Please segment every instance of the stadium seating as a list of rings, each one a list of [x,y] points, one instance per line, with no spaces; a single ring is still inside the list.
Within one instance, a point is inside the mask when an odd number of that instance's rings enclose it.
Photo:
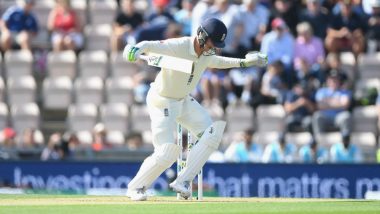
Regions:
[[[371,152],[376,149],[376,137],[374,133],[368,132],[363,132],[357,133],[359,132],[353,132],[351,135],[351,143],[355,144],[356,145],[367,154],[370,152]]]
[[[19,104],[23,104],[36,101],[36,93],[37,87],[35,79],[31,76],[20,76],[22,77],[12,78],[8,78],[7,83],[7,90],[8,104],[10,105]]]
[[[0,102],[4,102],[5,100],[5,85],[4,81],[2,77],[0,77]]]
[[[40,28],[46,28],[49,14],[52,9],[53,9],[55,4],[55,0],[37,0],[36,2],[35,0],[35,5],[33,9],[34,11],[34,13],[38,21]]]
[[[104,51],[101,50],[97,51],[82,51],[79,55],[79,71],[80,77],[99,77],[103,79],[107,77],[108,75],[108,60],[107,53]]]
[[[149,129],[150,125],[150,120],[149,113],[146,105],[133,105],[131,108],[131,116],[132,120],[131,129],[136,132],[141,132],[141,133],[146,130]]]
[[[253,141],[264,146],[277,141],[279,139],[280,133],[278,132],[262,132],[260,133],[255,133],[253,139]]]
[[[354,79],[355,65],[355,57],[353,53],[351,52],[342,52],[340,55],[340,62],[341,60],[343,70],[346,71],[351,80]]]
[[[26,75],[32,75],[33,57],[32,52],[27,50],[10,50],[5,53],[4,60],[6,73],[8,78],[11,77],[15,77],[15,78]]]
[[[90,77],[88,78],[77,78],[75,81],[74,85],[74,89],[75,99],[76,103],[92,103],[96,105],[100,105],[103,101],[104,100],[104,96],[103,92],[104,86],[103,80],[99,77]]]
[[[100,108],[100,120],[105,126],[106,130],[111,131],[118,131],[124,134],[128,133],[129,129],[129,114],[128,107],[126,104],[120,103],[106,103],[108,104],[103,104]]]
[[[40,111],[38,105],[35,103],[25,103],[27,104],[13,105],[11,107],[11,120],[13,127],[16,131],[17,133],[21,133],[26,129],[30,128],[38,130],[40,129],[40,122],[41,120],[40,115]]]
[[[129,77],[121,77],[117,78],[108,78],[106,81],[106,92],[107,102],[110,103],[124,103],[130,106],[133,104],[134,100],[133,87],[134,87],[133,80]]]
[[[77,75],[76,68],[77,58],[74,52],[72,51],[64,51],[60,52],[49,52],[48,57],[47,65],[48,69],[48,76],[51,77],[69,76],[72,80]]]
[[[121,52],[117,53],[111,53],[111,76],[114,77],[118,77],[131,76],[135,75],[138,71],[138,68],[136,64],[132,63],[129,62],[123,59],[122,54]]]
[[[87,0],[71,0],[71,5],[75,12],[76,12],[77,18],[78,18],[81,25],[84,26],[87,22],[88,24],[87,15]]]
[[[205,106],[206,111],[208,112],[212,119],[212,120],[216,121],[217,120],[222,120],[224,116],[224,112],[222,108],[219,104],[215,103],[211,103],[211,105],[207,106]]]
[[[72,94],[73,84],[69,77],[65,76],[61,77],[52,78],[50,77],[44,79],[43,84],[42,92],[43,96],[43,105],[45,109],[67,109],[72,102]]]
[[[358,59],[358,63],[360,72],[360,77],[363,79],[380,78],[379,68],[380,64],[380,53],[375,53],[377,54],[361,54]]]
[[[325,133],[321,133],[316,136],[316,141],[317,139],[318,144],[324,147],[328,148],[335,143],[342,142],[342,136],[340,132],[327,132]]]
[[[85,50],[104,50],[108,52],[110,51],[110,38],[112,30],[111,25],[109,24],[103,24],[101,25],[97,25],[93,26],[93,25],[89,26],[85,26],[84,33],[85,33],[86,41]]]
[[[257,117],[258,131],[261,132],[265,132],[274,131],[281,132],[284,130],[284,126],[285,112],[284,107],[281,105],[260,105],[257,109]]]
[[[226,112],[227,128],[227,132],[232,133],[236,132],[237,131],[241,131],[247,129],[252,129],[254,128],[253,123],[254,125],[254,112],[252,108],[250,106],[241,104],[243,105],[231,105],[227,107]]]
[[[78,103],[80,104],[73,104],[68,108],[67,125],[67,130],[75,132],[84,131],[91,131],[94,127],[97,121],[98,113],[98,111],[96,105],[88,103],[84,104]]]
[[[313,137],[310,132],[300,132],[298,133],[287,133],[285,137],[286,137],[286,142],[288,142],[292,143],[298,147],[299,148],[305,145],[311,144]]]
[[[116,1],[102,0],[91,0],[93,1],[89,1],[89,16],[91,24],[94,25],[108,24],[112,23],[113,20],[116,14],[117,6],[117,5]]]
[[[362,107],[355,107],[353,111],[353,131],[356,132],[370,132],[374,134],[378,134],[378,125],[377,127],[378,120],[378,116],[377,107],[375,106],[366,106]]]
[[[6,104],[2,102],[0,102],[0,128],[1,130],[8,126],[9,122],[9,112],[8,108]]]

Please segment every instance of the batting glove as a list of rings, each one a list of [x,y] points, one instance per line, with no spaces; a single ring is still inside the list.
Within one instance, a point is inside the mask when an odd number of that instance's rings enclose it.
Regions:
[[[126,45],[123,51],[123,58],[131,62],[135,62],[141,54],[141,49],[137,47],[129,45]]]
[[[243,67],[249,67],[253,66],[264,67],[266,66],[268,62],[268,58],[266,54],[259,52],[250,52],[252,53],[248,53],[245,57],[245,59],[242,59],[240,63],[240,66]]]

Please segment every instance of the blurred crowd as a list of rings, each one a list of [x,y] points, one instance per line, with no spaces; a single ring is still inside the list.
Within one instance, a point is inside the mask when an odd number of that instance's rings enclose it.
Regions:
[[[225,151],[220,151],[223,155],[216,155],[216,160],[239,162],[309,162],[323,163],[330,162],[362,162],[364,158],[359,147],[349,141],[352,130],[352,110],[354,106],[378,105],[380,110],[380,99],[377,95],[377,90],[368,89],[361,97],[354,97],[355,83],[360,78],[359,57],[363,54],[374,54],[379,51],[380,33],[380,0],[185,0],[119,0],[117,13],[113,20],[110,41],[110,52],[120,52],[127,43],[132,44],[145,40],[160,40],[183,36],[195,36],[197,28],[203,20],[209,17],[216,17],[223,21],[228,29],[225,48],[218,54],[225,56],[242,58],[250,51],[260,51],[268,55],[269,65],[264,69],[250,68],[226,70],[206,70],[197,89],[192,95],[204,105],[224,112],[227,107],[233,105],[247,105],[255,109],[261,105],[282,105],[286,113],[284,129],[276,141],[264,146],[254,142],[253,137],[255,131],[251,129],[239,131]],[[46,26],[40,26],[33,12],[36,1],[24,0],[20,5],[10,7],[3,12],[1,19],[1,49],[3,53],[10,49],[25,49],[32,50],[31,41],[41,28],[46,28],[49,33],[50,44],[49,51],[58,52],[65,50],[72,50],[79,54],[84,48],[86,39],[83,32],[86,23],[82,23],[68,0],[56,0],[56,4],[49,14]],[[70,158],[70,151],[81,145],[75,133],[55,133],[49,137],[41,156],[42,160]],[[10,127],[3,130],[4,145],[44,145],[44,142],[33,142],[33,130],[27,130],[18,137]],[[145,96],[150,83],[154,80],[154,76],[141,72],[133,76],[136,103],[144,104]],[[103,135],[106,131],[103,124],[98,124],[94,127],[91,148],[96,152],[112,146]],[[285,135],[290,132],[310,132],[313,137],[308,144],[299,148],[286,141]],[[321,147],[314,136],[331,131],[339,131],[343,140],[327,148]],[[144,147],[142,133],[131,133],[127,138],[127,146],[132,150]],[[349,69],[343,66],[341,54],[345,52],[353,55],[352,65]],[[377,154],[377,158],[380,163],[380,149]]]

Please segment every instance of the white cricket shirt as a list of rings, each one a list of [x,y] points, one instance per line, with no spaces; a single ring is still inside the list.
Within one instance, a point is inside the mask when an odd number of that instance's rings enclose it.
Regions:
[[[206,68],[214,68],[223,69],[235,67],[240,67],[240,63],[241,59],[218,56],[214,55],[208,56],[202,55],[198,58],[194,48],[194,43],[195,37],[182,37],[160,41],[143,41],[135,46],[141,48],[142,52],[146,53],[150,52],[172,56],[190,60],[194,62],[194,69],[192,74],[188,74],[178,71],[166,69],[162,68],[155,80],[150,86],[160,95],[167,98],[177,99],[181,99],[185,97],[193,91],[198,83],[203,73]]]

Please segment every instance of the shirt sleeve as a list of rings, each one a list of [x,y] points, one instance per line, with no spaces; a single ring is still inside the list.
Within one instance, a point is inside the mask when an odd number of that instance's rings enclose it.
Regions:
[[[316,101],[318,102],[324,99],[325,95],[325,94],[323,89],[319,89],[316,93],[315,98]]]
[[[1,18],[3,21],[8,22],[15,11],[15,9],[16,8],[12,7],[8,9],[4,12],[4,13]]]
[[[226,57],[220,56],[210,56],[213,58],[210,60],[209,67],[213,68],[222,69],[232,68],[236,67],[240,67],[241,59],[235,58]]]
[[[175,49],[185,40],[177,39],[166,39],[168,40],[154,41],[143,41],[137,44],[136,47],[139,47],[142,51],[143,53],[147,53],[151,52],[155,53],[162,54],[175,57],[177,55]]]

